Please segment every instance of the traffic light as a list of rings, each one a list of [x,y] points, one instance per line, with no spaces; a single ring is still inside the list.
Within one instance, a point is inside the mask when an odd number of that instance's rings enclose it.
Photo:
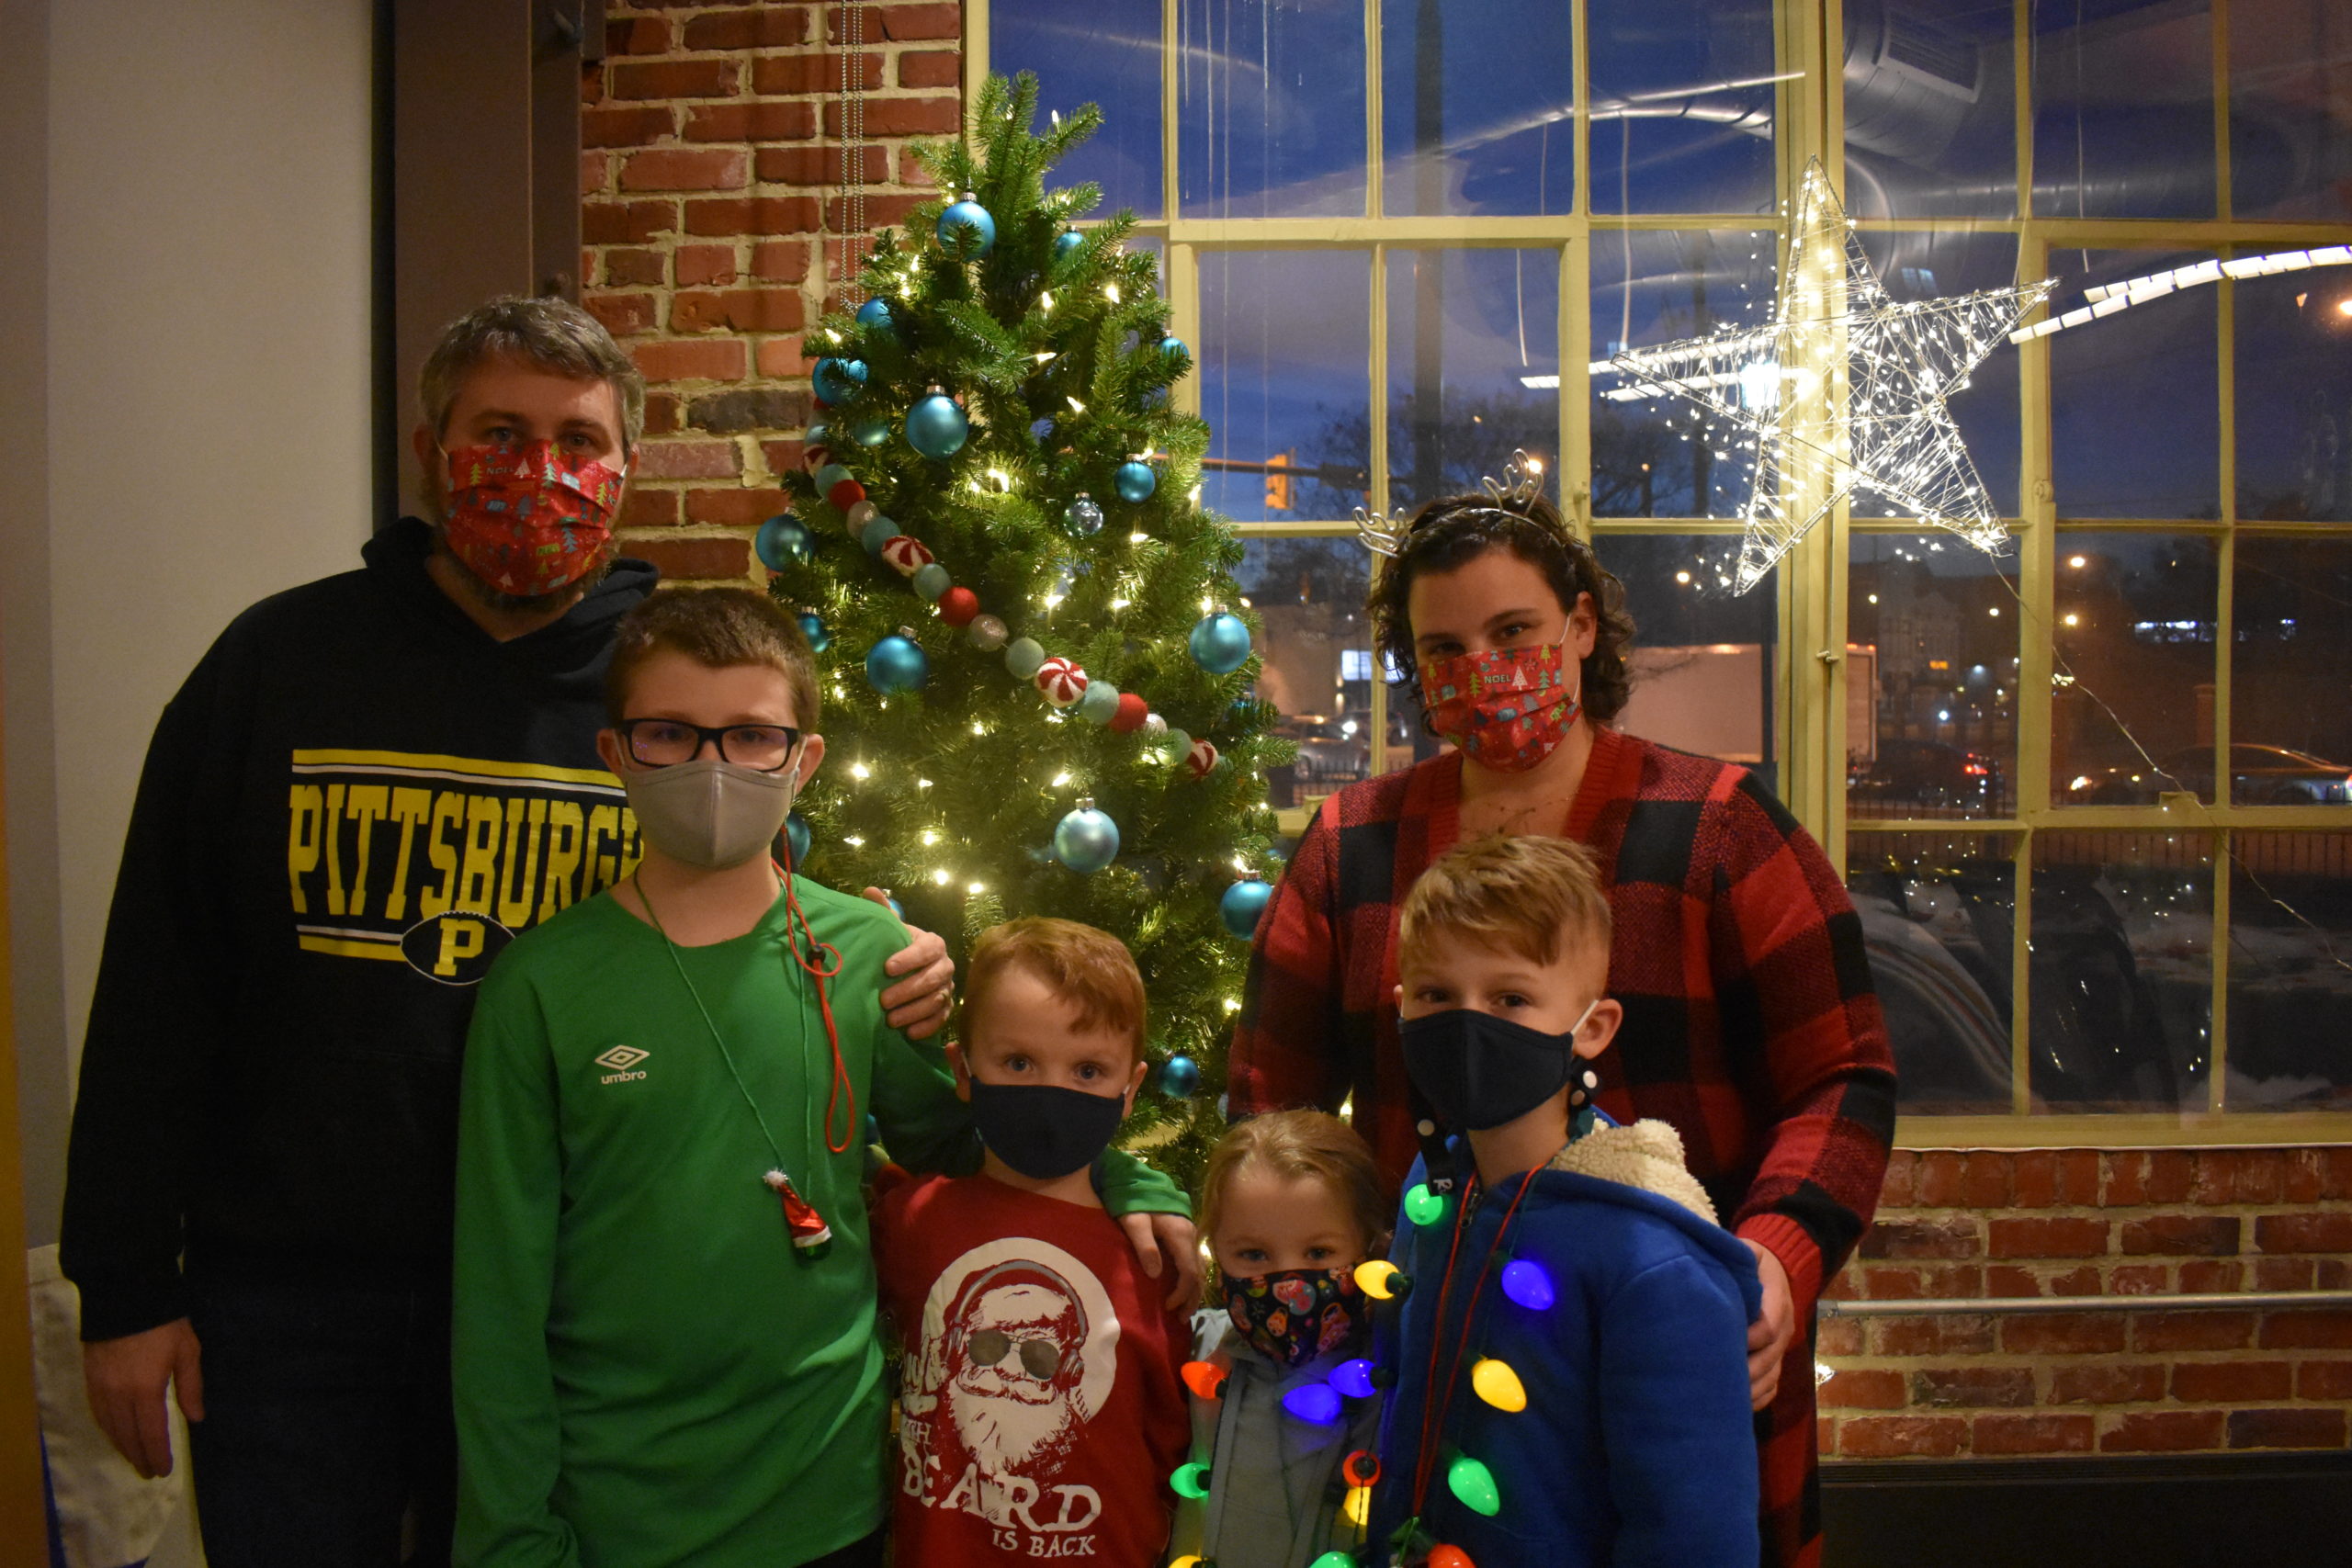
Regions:
[[[1287,471],[1294,461],[1294,453],[1283,452],[1272,455],[1268,460],[1268,470],[1265,476],[1265,506],[1269,512],[1292,510],[1292,475]]]

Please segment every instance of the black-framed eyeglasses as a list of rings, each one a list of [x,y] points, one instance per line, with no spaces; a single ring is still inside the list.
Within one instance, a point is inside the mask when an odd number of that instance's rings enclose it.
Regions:
[[[1022,1368],[1034,1381],[1050,1381],[1061,1368],[1062,1349],[1053,1338],[1035,1337],[1015,1339],[1000,1329],[989,1328],[969,1334],[966,1343],[972,1358],[985,1366],[998,1366],[1017,1348]]]
[[[704,727],[667,718],[623,719],[618,727],[630,758],[643,766],[662,767],[685,762],[699,755],[706,742],[715,743],[723,761],[762,772],[778,772],[788,763],[802,737],[802,731],[786,726],[747,724],[718,727]]]

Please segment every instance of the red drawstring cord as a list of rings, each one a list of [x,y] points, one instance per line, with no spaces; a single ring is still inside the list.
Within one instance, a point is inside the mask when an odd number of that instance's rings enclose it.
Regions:
[[[798,939],[793,944],[793,958],[813,981],[831,1055],[832,1073],[824,1123],[827,1151],[838,1155],[853,1146],[858,1127],[855,1090],[840,1047],[837,1026],[831,1008],[826,981],[841,973],[839,950],[818,940],[795,894],[787,841],[786,860],[777,863],[787,908],[788,931],[796,932]],[[839,1141],[835,1142],[834,1126],[837,1111],[846,1098],[847,1110]]]

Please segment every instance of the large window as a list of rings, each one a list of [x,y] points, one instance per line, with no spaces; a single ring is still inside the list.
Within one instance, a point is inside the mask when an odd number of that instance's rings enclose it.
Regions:
[[[1912,0],[994,0],[969,7],[980,63],[1039,73],[1049,107],[1100,101],[1110,130],[1069,170],[1141,214],[1200,370],[1181,389],[1216,430],[1204,499],[1250,535],[1244,588],[1265,622],[1266,687],[1301,750],[1269,792],[1287,810],[1429,749],[1376,668],[1361,603],[1369,566],[1346,518],[1474,485],[1521,447],[1546,461],[1557,499],[1625,583],[1642,633],[1629,729],[1757,767],[1847,868],[1895,1035],[1909,1143],[2320,1138],[2352,1130],[2352,1048],[2330,1024],[2352,1005],[2352,265],[2189,286],[1995,354],[1950,407],[2012,543],[1998,558],[1862,496],[1838,509],[1746,596],[1733,588],[1754,446],[1589,367],[1614,354],[1768,318],[1792,197],[1808,160],[1825,163],[1890,294],[1917,301],[2050,276],[2055,317],[2117,284],[2182,266],[2352,243],[2352,10],[2336,0],[2029,0],[1965,6]]]

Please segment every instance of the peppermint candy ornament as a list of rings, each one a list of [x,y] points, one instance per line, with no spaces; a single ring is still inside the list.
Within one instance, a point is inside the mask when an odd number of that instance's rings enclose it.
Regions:
[[[1184,764],[1194,779],[1205,779],[1218,765],[1220,755],[1216,748],[1206,739],[1194,739],[1185,754]]]
[[[935,560],[934,554],[918,539],[907,535],[898,535],[886,541],[880,553],[883,559],[904,576],[910,577]]]
[[[1035,684],[1047,700],[1057,707],[1068,707],[1079,702],[1086,693],[1090,682],[1086,672],[1067,657],[1056,656],[1046,660],[1037,669],[1035,678]]]

